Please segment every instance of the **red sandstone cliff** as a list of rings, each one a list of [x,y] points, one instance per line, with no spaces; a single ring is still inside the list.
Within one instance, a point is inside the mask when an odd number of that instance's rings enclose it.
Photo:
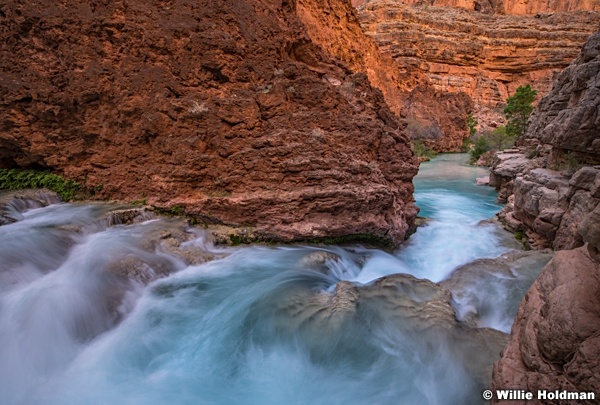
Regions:
[[[383,52],[393,57],[400,69],[421,73],[438,93],[466,93],[474,102],[474,114],[484,129],[503,123],[502,111],[506,99],[519,85],[532,84],[541,97],[548,92],[556,75],[576,57],[582,44],[600,25],[600,12],[583,10],[600,10],[595,2],[520,2],[506,7],[517,9],[519,4],[525,5],[529,8],[554,13],[522,16],[495,14],[487,14],[474,10],[475,5],[484,2],[470,2],[471,6],[454,1],[423,4],[390,0],[371,0],[359,8],[360,21],[367,34],[375,40]],[[561,12],[565,7],[573,12]]]
[[[299,17],[305,25],[312,41],[318,44],[329,53],[344,61],[352,70],[366,73],[372,85],[382,91],[387,103],[395,114],[401,117],[406,117],[408,121],[407,133],[414,139],[422,139],[428,146],[438,151],[459,151],[463,140],[468,134],[466,123],[466,116],[474,107],[468,96],[462,93],[435,90],[429,80],[423,72],[410,66],[400,66],[386,53],[381,53],[374,41],[364,33],[360,25],[357,12],[352,6],[349,0],[297,0],[297,8]]]
[[[348,65],[352,70],[362,72],[368,75],[370,83],[384,94],[387,103],[394,113],[401,116],[407,97],[407,92],[424,82],[424,76],[415,75],[405,71],[400,71],[397,65],[389,55],[381,53],[374,41],[365,34],[360,25],[357,12],[351,5],[350,0],[297,0],[297,14],[307,29],[307,33],[313,41],[330,54],[334,55]]]
[[[600,1],[596,0],[555,0],[551,1],[529,0],[422,0],[403,0],[402,3],[413,6],[430,6],[460,8],[482,12],[515,15],[528,15],[540,13],[563,12],[582,10],[600,11]],[[372,0],[352,0],[352,4],[356,7],[372,2]]]
[[[67,5],[57,0],[36,4],[21,0],[11,0],[0,5],[0,167],[26,167],[49,168],[90,187],[102,188],[102,197],[130,200],[144,198],[151,204],[162,207],[179,206],[202,220],[255,227],[260,234],[288,240],[365,233],[400,242],[417,211],[412,202],[412,182],[417,166],[401,126],[378,90],[373,90],[364,74],[354,74],[340,59],[325,52],[309,35],[299,16],[310,2],[248,0],[222,3],[191,0],[163,1],[77,2]]]

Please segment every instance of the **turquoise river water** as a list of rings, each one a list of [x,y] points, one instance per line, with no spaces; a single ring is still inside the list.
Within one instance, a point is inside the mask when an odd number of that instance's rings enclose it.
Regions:
[[[480,397],[488,371],[472,371],[474,362],[490,365],[492,361],[472,347],[463,351],[459,334],[468,327],[458,324],[454,332],[432,331],[418,322],[429,322],[411,316],[389,323],[387,301],[375,290],[368,302],[335,293],[344,286],[374,289],[379,278],[400,273],[407,274],[406,293],[417,314],[434,294],[435,284],[419,287],[419,278],[448,284],[456,268],[480,258],[495,257],[514,249],[514,242],[498,226],[488,221],[500,208],[493,189],[475,186],[474,180],[486,171],[465,165],[466,155],[444,155],[422,165],[415,182],[415,197],[422,215],[432,219],[394,253],[364,248],[298,246],[221,248],[210,245],[201,230],[189,230],[193,237],[181,249],[200,249],[219,258],[201,265],[186,265],[184,259],[157,248],[148,250],[148,237],[173,227],[171,220],[153,220],[131,225],[108,226],[101,219],[108,209],[105,205],[60,204],[13,214],[18,221],[0,228],[0,404],[104,405],[205,404],[422,404],[459,405],[484,403]],[[458,320],[477,312],[480,328],[484,326],[508,333],[519,300],[535,275],[491,275],[488,271],[448,286]],[[114,276],[110,269],[127,262],[136,263],[136,271],[151,276],[167,270],[171,274],[147,285]],[[354,303],[351,312],[344,309],[347,303]]]

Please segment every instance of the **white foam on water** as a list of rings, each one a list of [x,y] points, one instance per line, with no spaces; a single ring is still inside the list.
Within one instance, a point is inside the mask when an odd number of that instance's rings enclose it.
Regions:
[[[480,222],[492,216],[498,208],[493,190],[472,185],[480,170],[467,167],[456,157],[443,156],[430,164],[424,164],[415,182],[417,203],[432,221],[418,230],[404,246],[394,253],[358,247],[256,247],[232,248],[214,247],[200,230],[182,248],[199,248],[224,258],[193,267],[164,252],[150,252],[139,247],[147,232],[165,225],[160,221],[108,228],[92,226],[107,207],[64,204],[22,212],[20,221],[0,228],[0,403],[13,405],[174,404],[379,404],[463,405],[480,402],[481,388],[462,362],[448,334],[417,334],[357,309],[356,315],[322,321],[318,305],[332,298],[340,279],[365,285],[385,275],[404,273],[437,281],[447,279],[456,267],[481,257],[495,257],[508,249],[501,244],[495,225]],[[169,261],[176,273],[147,285],[117,279],[107,269],[127,257],[143,261],[143,271],[153,272],[153,263]],[[464,287],[459,313],[500,304],[500,295],[488,303],[476,285]],[[509,310],[485,313],[480,322],[504,329]]]

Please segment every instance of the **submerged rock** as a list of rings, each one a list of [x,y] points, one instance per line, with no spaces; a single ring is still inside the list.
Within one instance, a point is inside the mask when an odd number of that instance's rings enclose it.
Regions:
[[[29,209],[43,207],[52,204],[58,203],[62,201],[59,195],[52,191],[44,189],[26,189],[15,191],[0,191],[0,225],[2,225],[14,222],[22,218],[21,213]]]
[[[428,362],[450,361],[466,373],[482,387],[489,384],[492,364],[506,343],[509,336],[496,330],[485,328],[475,328],[467,323],[457,321],[450,291],[446,288],[430,281],[403,274],[397,274],[381,278],[365,286],[356,285],[347,281],[338,282],[333,292],[318,291],[302,288],[286,292],[285,297],[280,298],[276,313],[272,318],[276,320],[275,329],[280,336],[302,336],[301,340],[316,357],[325,356],[323,349],[347,344],[354,347],[356,339],[364,339],[367,335],[363,332],[352,335],[354,329],[370,330],[370,335],[383,339],[382,343],[402,356],[412,352],[412,356],[426,358]],[[358,354],[357,356],[376,356],[375,352]],[[410,356],[403,361],[413,361]]]
[[[480,178],[476,178],[476,185],[481,186],[485,186],[489,185],[490,181],[490,179],[489,175]]]
[[[511,251],[497,258],[479,259],[456,269],[449,278],[441,283],[452,292],[454,306],[457,312],[458,319],[476,327],[490,327],[509,332],[517,312],[518,306],[520,301],[539,273],[552,257],[554,252],[544,251]]]

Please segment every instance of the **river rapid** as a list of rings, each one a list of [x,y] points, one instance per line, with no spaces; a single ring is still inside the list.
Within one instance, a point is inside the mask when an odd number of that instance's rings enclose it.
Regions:
[[[491,375],[491,366],[505,342],[520,299],[550,255],[528,255],[518,251],[514,238],[489,220],[499,209],[494,189],[475,186],[475,178],[485,175],[485,170],[466,166],[466,155],[443,155],[422,165],[415,181],[415,197],[421,215],[431,219],[394,253],[361,247],[283,246],[214,247],[201,229],[184,228],[174,219],[139,219],[128,225],[116,225],[110,213],[117,207],[105,204],[58,204],[11,213],[17,221],[0,227],[0,404],[145,404],[421,404],[460,405],[486,403],[480,396]],[[186,234],[177,249],[168,248],[168,242],[176,234]]]

